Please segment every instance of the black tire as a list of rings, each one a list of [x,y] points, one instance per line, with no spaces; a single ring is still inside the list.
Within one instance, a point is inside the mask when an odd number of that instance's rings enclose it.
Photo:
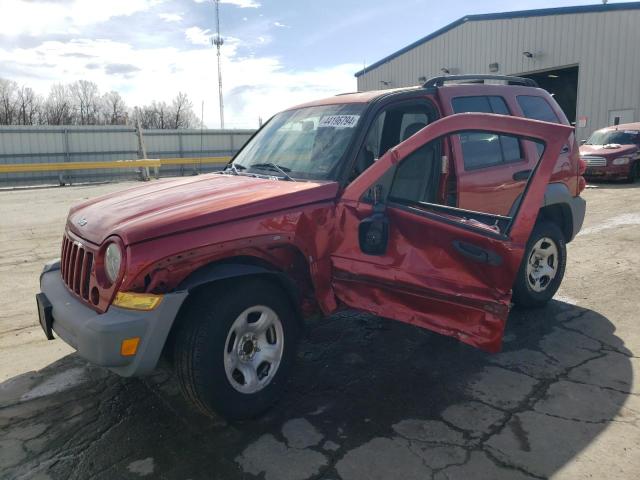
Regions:
[[[566,266],[566,244],[564,236],[560,229],[555,223],[547,221],[539,221],[535,226],[530,236],[513,288],[513,301],[517,306],[527,308],[535,308],[544,306],[556,293],[562,281]],[[554,242],[558,253],[556,273],[554,278],[546,283],[543,280],[540,285],[541,291],[536,291],[534,288],[527,272],[527,266],[534,253],[533,248],[542,238],[547,238]]]
[[[206,415],[214,417],[218,414],[229,420],[254,418],[269,409],[281,396],[296,356],[298,329],[296,314],[283,290],[277,286],[264,280],[254,278],[231,282],[218,283],[210,289],[199,292],[181,314],[179,327],[176,333],[173,354],[175,371],[184,396]],[[240,314],[253,306],[266,306],[276,313],[282,325],[283,353],[276,371],[268,384],[255,393],[242,393],[235,388],[228,379],[224,364],[227,339],[232,326]]]
[[[630,174],[626,182],[631,184],[635,182],[636,180],[640,178],[640,161],[636,161],[631,167]]]

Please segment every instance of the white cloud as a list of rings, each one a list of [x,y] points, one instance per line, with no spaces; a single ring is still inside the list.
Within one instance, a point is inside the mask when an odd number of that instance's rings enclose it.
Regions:
[[[195,45],[209,45],[211,41],[212,32],[208,29],[203,29],[196,26],[186,28],[185,32],[185,36],[189,42]]]
[[[234,5],[240,8],[257,8],[261,6],[261,4],[254,0],[221,0],[220,3],[223,4],[229,4]],[[197,3],[213,2],[213,0],[193,0]]]
[[[217,73],[215,48],[198,44],[185,51],[174,47],[136,48],[126,43],[109,40],[80,39],[67,42],[47,41],[35,48],[8,50],[0,47],[0,65],[11,65],[11,79],[30,86],[45,95],[53,83],[85,79],[97,82],[101,91],[118,90],[130,106],[148,103],[154,100],[169,100],[179,91],[186,92],[196,106],[205,101],[205,123],[211,128],[218,127]],[[225,47],[222,52],[225,101],[225,123],[228,128],[256,127],[260,115],[264,120],[278,111],[295,104],[356,89],[353,73],[362,66],[354,64],[344,64],[331,67],[300,71],[287,69],[277,57],[262,57],[238,58],[237,53],[238,39],[226,38]],[[206,37],[207,30],[193,30],[195,39]]]
[[[274,26],[278,27],[279,28],[290,28],[290,26],[277,21],[275,23],[274,21]]]
[[[23,34],[36,36],[45,34],[78,33],[82,27],[100,23],[119,16],[128,16],[138,12],[145,11],[164,0],[112,0],[106,1],[84,0],[69,0],[65,1],[45,0],[35,2],[31,0],[0,0],[0,31],[5,35],[13,36]]]
[[[172,13],[159,13],[158,16],[166,22],[170,23],[175,22],[180,22],[184,19],[182,14]]]

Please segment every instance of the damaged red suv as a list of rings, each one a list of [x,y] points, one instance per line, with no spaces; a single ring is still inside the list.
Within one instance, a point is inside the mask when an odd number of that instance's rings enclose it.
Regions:
[[[580,148],[580,155],[587,166],[585,177],[593,179],[625,180],[631,184],[640,178],[640,123],[616,125],[595,131]]]
[[[222,172],[191,178],[167,179],[91,200],[70,209],[59,259],[47,264],[40,277],[41,292],[37,296],[40,320],[48,339],[55,333],[87,359],[126,377],[152,372],[163,353],[171,360],[184,394],[208,415],[217,412],[229,418],[251,417],[267,409],[281,394],[293,362],[298,335],[307,317],[352,308],[422,327],[491,352],[499,351],[511,301],[527,306],[543,305],[558,289],[566,264],[566,246],[582,225],[586,204],[579,195],[585,184],[572,129],[551,96],[528,80],[515,77],[476,76],[437,78],[420,87],[341,95],[295,107],[277,114],[255,134]],[[477,83],[489,79],[503,84]]]

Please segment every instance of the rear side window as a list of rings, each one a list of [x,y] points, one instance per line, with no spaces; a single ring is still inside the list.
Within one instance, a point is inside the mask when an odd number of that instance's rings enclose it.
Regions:
[[[480,113],[493,113],[497,114],[510,115],[509,110],[503,98],[499,96],[471,96],[469,97],[457,97],[452,99],[452,107],[455,113],[477,112]]]
[[[462,148],[465,170],[474,170],[522,160],[522,156],[519,139],[509,136],[473,132],[458,135]],[[482,113],[490,113],[506,115],[511,115],[504,99],[499,96],[472,96],[470,97],[457,97],[452,99],[452,107],[455,113],[475,112]]]
[[[527,118],[549,122],[560,123],[559,119],[549,104],[544,98],[536,96],[517,96],[517,101],[525,117]]]
[[[520,146],[517,138],[510,136],[481,132],[466,132],[458,135],[462,149],[465,170],[474,170],[522,160],[521,159]]]

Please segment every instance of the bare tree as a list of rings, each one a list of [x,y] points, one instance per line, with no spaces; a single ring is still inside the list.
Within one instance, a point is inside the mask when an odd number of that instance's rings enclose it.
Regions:
[[[31,88],[24,86],[17,91],[17,108],[18,118],[16,123],[23,125],[34,125],[40,122],[40,118],[43,101],[41,97],[34,92]]]
[[[172,128],[172,118],[173,116],[170,107],[164,102],[155,102],[155,101],[150,104],[140,107],[140,121],[143,129],[168,129]]]
[[[0,77],[0,124],[9,125],[13,125],[17,117],[17,99],[18,85],[13,81],[2,79]]]
[[[71,84],[69,88],[72,96],[74,107],[74,112],[76,116],[76,123],[82,125],[94,125],[98,123],[100,107],[100,98],[98,86],[93,82],[85,80],[80,80]]]
[[[16,82],[0,78],[0,124],[17,125],[33,125],[37,124],[54,125],[125,125],[129,123],[130,112],[122,96],[117,91],[111,91],[101,95],[96,83],[82,79],[71,84],[53,84],[46,99],[27,86],[18,87]],[[151,129],[179,129],[200,127],[201,122],[193,110],[193,104],[186,93],[180,91],[169,104],[163,101],[154,101],[149,104],[132,110],[139,117],[142,128]]]
[[[105,93],[102,98],[103,110],[103,120],[105,124],[116,125],[125,125],[128,120],[128,116],[126,104],[118,92],[113,91]]]
[[[193,105],[186,94],[182,92],[179,92],[172,102],[171,111],[171,128],[177,129],[184,128],[188,128],[196,126],[198,122],[197,118],[193,111]]]
[[[72,103],[69,88],[63,84],[56,84],[51,87],[49,95],[44,105],[44,117],[48,125],[66,125],[71,124],[72,118]]]

